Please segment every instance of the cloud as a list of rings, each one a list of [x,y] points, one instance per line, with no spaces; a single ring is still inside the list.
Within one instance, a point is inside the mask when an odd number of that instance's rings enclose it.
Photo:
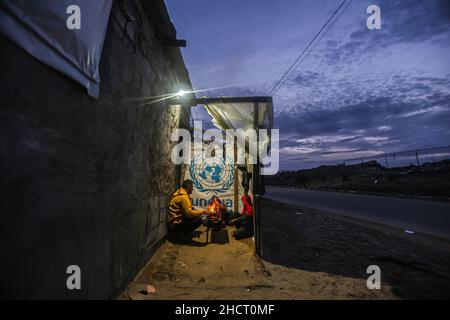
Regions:
[[[401,115],[401,117],[409,117],[427,113],[432,113],[449,111],[447,110],[449,109],[441,106],[434,106],[432,107],[426,108],[412,111]]]
[[[345,62],[368,61],[380,54],[386,55],[386,50],[400,45],[411,44],[419,44],[425,42],[441,42],[447,44],[450,38],[449,34],[450,20],[450,3],[446,0],[438,0],[426,1],[418,0],[402,1],[382,0],[377,3],[381,9],[381,17],[382,25],[380,30],[373,31],[368,30],[365,23],[355,23],[356,29],[350,32],[348,36],[326,41],[326,45],[321,47],[320,52],[316,52],[327,65],[341,65]],[[365,5],[367,8],[368,2],[357,3],[359,13],[363,12]]]
[[[282,168],[295,168],[301,164],[316,165],[322,162],[335,161],[362,156],[366,157],[382,153],[430,146],[447,145],[450,140],[450,82],[448,78],[418,77],[400,73],[385,77],[384,83],[376,83],[376,89],[364,86],[346,86],[345,91],[338,93],[335,89],[341,82],[328,81],[323,74],[315,74],[310,79],[305,72],[299,77],[295,77],[290,89],[295,88],[298,81],[317,87],[319,92],[324,92],[319,100],[311,103],[308,96],[302,95],[295,101],[299,104],[277,112],[275,123],[285,136],[280,142],[280,147]],[[328,97],[327,90],[331,92]]]
[[[288,169],[311,166],[346,158],[368,157],[379,153],[450,144],[450,61],[447,57],[450,46],[450,2],[446,0],[379,0],[375,3],[381,7],[382,30],[368,30],[366,26],[366,7],[374,3],[370,0],[352,1],[352,3],[333,27],[296,70],[288,76],[274,97],[275,126],[280,129],[281,169]],[[217,2],[230,11],[217,10],[206,1],[187,5],[178,13],[185,23],[184,28],[195,30],[191,47],[186,48],[193,83],[204,86],[232,86],[204,94],[211,96],[252,96],[267,95],[274,84],[334,10],[336,3],[331,1],[293,1],[303,10],[294,10],[283,1],[261,1],[255,6],[236,1],[231,6],[228,1]],[[250,19],[235,19],[228,29],[204,19],[205,25],[192,24],[192,17],[202,12],[204,5],[215,13],[215,19],[253,14],[257,10],[267,11],[271,23],[259,23],[260,11]],[[210,116],[199,107],[196,114],[207,122]],[[217,41],[217,34],[225,36],[226,41]],[[249,20],[255,24],[243,26]]]

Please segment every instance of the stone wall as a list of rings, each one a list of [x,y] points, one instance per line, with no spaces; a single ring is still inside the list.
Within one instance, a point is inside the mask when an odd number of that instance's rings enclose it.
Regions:
[[[177,91],[181,87],[190,89],[190,81],[178,48],[161,46],[161,36],[174,36],[174,29],[170,22],[163,1],[129,1],[114,1],[100,64],[101,92],[98,100],[91,99],[82,86],[36,60],[5,39],[0,37],[0,234],[0,298],[114,298],[156,250],[166,231],[166,203],[168,195],[179,185],[180,171],[170,160],[171,147],[170,134],[175,127],[188,127],[189,109],[162,102],[144,105],[150,100],[144,98]],[[81,266],[82,290],[68,290],[66,286],[66,267],[73,264]]]

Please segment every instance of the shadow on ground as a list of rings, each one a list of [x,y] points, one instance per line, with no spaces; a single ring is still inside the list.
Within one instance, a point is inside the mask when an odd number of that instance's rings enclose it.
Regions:
[[[212,229],[207,232],[206,227],[201,226],[197,231],[192,240],[186,242],[169,240],[164,243],[157,253],[128,286],[119,299],[145,300],[164,299],[268,299],[274,287],[270,279],[265,273],[264,267],[260,260],[254,255],[253,239],[236,240],[231,236],[235,228],[231,227],[216,230]],[[147,285],[153,286],[157,292],[151,294],[146,294]]]
[[[304,208],[297,208],[264,199],[262,221],[263,253],[264,260],[276,265],[312,272],[321,272],[330,275],[366,280],[369,275],[366,272],[368,265],[378,265],[381,269],[381,284],[392,287],[392,291],[398,298],[415,299],[448,299],[450,295],[450,279],[449,275],[450,259],[449,243],[443,240],[417,235],[405,235],[403,231],[322,212]]]

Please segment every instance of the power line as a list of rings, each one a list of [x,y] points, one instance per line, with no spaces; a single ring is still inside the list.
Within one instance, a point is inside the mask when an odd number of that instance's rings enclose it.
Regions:
[[[334,17],[339,11],[342,7],[345,4],[346,0],[343,0],[342,2],[337,8],[326,22],[319,31],[303,50],[300,54],[294,61],[291,65],[284,73],[274,86],[269,93],[269,95],[273,95],[273,94],[279,87],[282,82],[295,66],[297,63],[302,57],[308,49],[321,33],[327,26]],[[345,8],[349,7],[347,5]],[[350,0],[349,4],[352,1]],[[326,30],[328,31],[330,28]]]
[[[297,64],[293,70],[294,72],[298,67],[307,57],[315,48],[322,39],[326,34],[333,26],[335,23],[348,7],[351,4],[352,0],[349,0],[347,4],[344,8],[329,26],[314,45],[312,46],[311,50],[308,51],[301,61]]]
[[[342,2],[322,27],[319,31],[303,50],[300,54],[294,61],[291,65],[284,73],[271,90],[269,94],[270,96],[274,92],[284,79],[307,50],[319,35],[325,28],[332,19],[344,4],[346,0],[343,0]]]

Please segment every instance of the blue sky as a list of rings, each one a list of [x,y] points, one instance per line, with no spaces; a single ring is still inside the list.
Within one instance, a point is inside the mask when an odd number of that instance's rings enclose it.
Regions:
[[[364,157],[383,152],[391,152],[426,147],[450,145],[450,22],[449,1],[443,0],[375,1],[353,0],[334,26],[284,83],[274,96],[275,126],[280,129],[280,169],[297,169],[350,158]],[[274,84],[339,5],[339,0],[166,0],[172,20],[178,31],[178,38],[187,39],[187,47],[182,50],[194,88],[225,87],[219,90],[207,92],[207,96],[267,95]],[[381,7],[382,30],[368,30],[366,26],[366,8],[373,3]],[[193,115],[207,121],[208,117],[202,107],[197,107]]]

